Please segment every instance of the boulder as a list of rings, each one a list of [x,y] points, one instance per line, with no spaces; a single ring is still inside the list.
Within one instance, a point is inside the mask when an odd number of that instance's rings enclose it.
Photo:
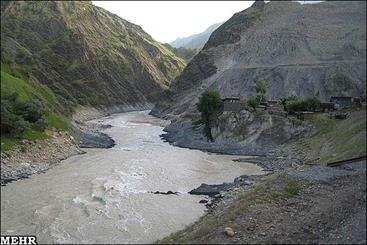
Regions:
[[[233,187],[234,185],[234,183],[225,183],[217,185],[210,185],[202,183],[198,188],[197,188],[190,191],[189,194],[198,195],[206,195],[212,197],[216,196],[216,195],[220,194],[220,191],[226,191]]]
[[[234,230],[230,227],[226,227],[224,230],[225,234],[228,236],[233,237],[235,234]]]

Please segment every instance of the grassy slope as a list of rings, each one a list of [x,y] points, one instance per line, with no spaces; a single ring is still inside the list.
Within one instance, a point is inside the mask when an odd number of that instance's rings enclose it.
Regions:
[[[227,206],[218,206],[214,213],[209,213],[202,217],[196,222],[186,227],[184,230],[174,233],[167,237],[157,242],[165,244],[168,243],[183,244],[190,243],[222,227],[231,226],[232,222],[242,213],[246,211],[252,205],[272,202],[282,198],[288,198],[297,195],[300,190],[301,190],[302,186],[282,173],[279,173],[264,177],[264,181],[252,188],[240,194],[239,197]]]
[[[77,104],[92,106],[111,105],[121,103],[135,103],[145,99],[152,100],[159,93],[160,89],[168,87],[170,81],[178,75],[185,65],[185,61],[178,57],[163,45],[155,41],[139,27],[87,2],[12,2],[2,3],[1,48],[2,52],[1,61],[1,96],[7,96],[15,92],[19,95],[19,101],[26,102],[32,99],[40,99],[47,108],[46,116],[49,127],[65,130],[69,128],[69,118]],[[11,149],[19,140],[9,136],[1,136],[1,150]],[[24,138],[31,140],[46,138],[45,132],[30,131],[24,134]]]
[[[57,105],[57,101],[52,91],[47,87],[34,80],[28,80],[22,76],[22,78],[18,78],[8,73],[8,72],[12,72],[7,66],[2,64],[1,67],[1,97],[3,98],[13,93],[14,92],[18,93],[18,97],[19,101],[25,102],[36,98],[41,99],[47,110],[46,113],[47,124],[49,128],[55,128],[59,130],[68,130],[70,125],[67,118],[55,112],[55,108]],[[1,135],[1,151],[9,150],[18,143],[20,139],[14,138],[8,135]],[[46,132],[29,129],[24,134],[24,138],[30,140],[44,139],[48,137]],[[18,72],[13,72],[20,76]]]
[[[350,117],[345,120],[340,120],[330,119],[324,114],[317,115],[312,121],[317,125],[318,131],[316,134],[311,137],[301,139],[289,147],[297,153],[306,155],[308,159],[319,159],[311,162],[315,164],[325,164],[329,162],[351,158],[366,155],[366,109],[365,106],[359,110],[349,111]]]

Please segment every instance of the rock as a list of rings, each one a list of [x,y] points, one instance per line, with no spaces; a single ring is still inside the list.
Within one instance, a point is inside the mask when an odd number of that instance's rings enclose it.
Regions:
[[[20,166],[26,167],[30,167],[30,164],[26,162],[24,162],[20,164],[22,165]]]
[[[208,200],[203,199],[198,202],[200,203],[208,203]]]
[[[164,192],[156,191],[151,193],[155,194],[159,194],[168,195],[173,194],[177,195],[179,193],[177,192],[170,191]]]
[[[234,185],[234,183],[225,183],[217,185],[210,185],[202,183],[198,188],[197,188],[190,191],[189,194],[198,195],[207,195],[211,197],[213,197],[216,195],[220,194],[220,191],[226,191],[233,187]]]
[[[228,236],[233,237],[235,234],[234,230],[230,227],[226,227],[224,230],[225,234]]]

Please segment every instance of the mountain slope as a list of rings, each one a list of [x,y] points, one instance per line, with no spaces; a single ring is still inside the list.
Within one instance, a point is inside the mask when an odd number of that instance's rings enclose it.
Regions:
[[[182,38],[178,38],[174,41],[170,43],[171,46],[175,48],[180,48],[182,47],[188,49],[201,49],[205,44],[208,40],[213,31],[215,31],[223,22],[219,23],[217,23],[212,25],[206,29],[206,30],[201,33],[196,34],[186,37]]]
[[[37,1],[11,1],[7,2],[1,1],[1,68],[2,72],[1,87],[2,99],[11,96],[16,91],[19,101],[40,100],[47,110],[57,115],[70,116],[76,106],[81,105],[101,106],[108,107],[117,105],[124,106],[134,106],[138,108],[147,108],[158,99],[158,95],[170,86],[170,81],[178,75],[185,65],[185,61],[178,57],[160,43],[154,40],[138,26],[128,22],[101,8],[94,6],[91,2]]]
[[[85,103],[111,105],[118,103],[127,103],[150,102],[155,99],[154,94],[168,87],[171,79],[178,75],[184,66],[184,61],[178,58],[161,44],[155,41],[138,26],[130,23],[88,2],[12,2],[2,6],[1,22],[1,61],[13,69],[19,67],[36,80],[52,89],[58,95],[57,91],[61,92],[60,100],[67,98],[76,103]]]
[[[152,113],[157,115],[176,114],[174,115],[198,113],[195,106],[200,94],[207,89],[218,89],[224,97],[240,96],[245,99],[254,94],[255,90],[253,81],[258,74],[268,81],[267,91],[268,99],[277,99],[289,95],[308,96],[319,94],[322,100],[328,100],[333,95],[343,95],[358,96],[364,94],[366,87],[366,2],[325,2],[309,5],[302,5],[296,2],[272,2],[266,3],[258,1],[250,8],[236,14],[217,29],[213,33],[203,48],[186,67],[179,77],[172,83],[170,99],[159,103]],[[347,78],[345,82],[334,80],[337,71],[341,71]]]

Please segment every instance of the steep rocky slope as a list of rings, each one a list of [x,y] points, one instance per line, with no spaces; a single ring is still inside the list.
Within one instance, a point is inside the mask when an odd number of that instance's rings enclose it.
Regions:
[[[91,2],[37,1],[15,2],[1,2],[1,53],[2,71],[14,77],[23,79],[27,84],[31,83],[38,87],[43,87],[48,91],[49,96],[41,96],[53,109],[64,114],[70,114],[73,108],[79,104],[96,106],[127,105],[148,105],[157,99],[157,95],[163,90],[168,88],[170,81],[178,75],[185,65],[183,60],[177,57],[161,44],[154,40],[138,26],[128,22],[101,8],[94,6]],[[13,92],[8,80],[2,78],[2,85],[9,93]]]
[[[318,94],[322,100],[329,100],[330,95],[346,95],[359,96],[366,92],[366,2],[324,2],[316,4],[302,5],[296,2],[272,2],[266,3],[258,1],[251,7],[236,14],[216,30],[212,34],[202,50],[187,66],[181,74],[172,84],[169,99],[160,102],[152,112],[156,115],[179,115],[197,113],[195,106],[201,93],[208,89],[218,89],[223,97],[241,96],[244,100],[255,92],[253,80],[258,74],[268,80],[267,93],[268,99],[278,99],[287,95],[309,96]],[[333,79],[338,68],[348,79],[342,81]]]

